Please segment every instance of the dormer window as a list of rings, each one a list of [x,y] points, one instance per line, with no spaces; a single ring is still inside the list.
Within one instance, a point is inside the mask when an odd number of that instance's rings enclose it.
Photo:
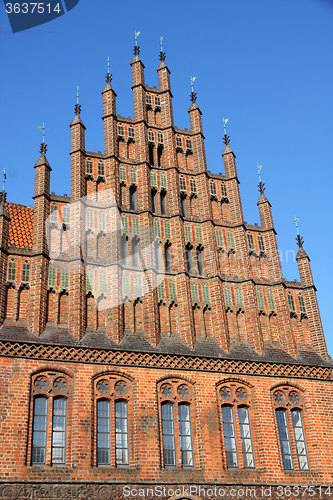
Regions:
[[[118,136],[123,137],[124,137],[124,127],[122,125],[118,125]]]
[[[216,195],[216,186],[215,182],[211,181],[210,185],[211,193],[212,195]]]
[[[180,136],[177,136],[176,139],[176,143],[177,147],[181,148],[182,146],[182,141]]]
[[[148,139],[150,142],[154,142],[154,132],[151,130],[149,130],[148,133]]]
[[[87,160],[86,165],[86,173],[88,174],[92,174],[93,172],[93,165],[91,160]]]
[[[192,144],[190,139],[189,138],[188,136],[186,139],[186,148],[191,150],[192,148]]]
[[[160,97],[159,96],[155,96],[155,104],[156,108],[158,106],[160,106]]]
[[[104,164],[100,162],[99,164],[98,162],[98,175],[103,176],[104,176]]]
[[[129,127],[128,132],[128,134],[129,138],[134,139],[134,129],[133,127]]]
[[[196,193],[196,184],[195,179],[191,178],[190,181],[190,188],[192,193]]]
[[[186,185],[185,178],[181,176],[180,179],[180,189],[184,191],[186,190]]]

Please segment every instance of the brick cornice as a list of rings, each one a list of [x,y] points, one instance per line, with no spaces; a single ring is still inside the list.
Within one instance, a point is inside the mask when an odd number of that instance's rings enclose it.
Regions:
[[[308,365],[247,361],[231,359],[211,358],[184,355],[180,356],[140,352],[127,352],[79,347],[32,343],[25,343],[10,341],[0,341],[0,356],[38,359],[95,364],[101,364],[158,368],[216,372],[223,373],[232,373],[290,378],[301,378],[320,379],[329,381],[333,380],[333,367],[314,366]]]

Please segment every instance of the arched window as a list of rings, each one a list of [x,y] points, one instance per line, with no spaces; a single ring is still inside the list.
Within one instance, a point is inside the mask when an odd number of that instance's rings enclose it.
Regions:
[[[304,405],[304,398],[302,393],[293,387],[283,386],[276,389],[273,394],[273,398],[275,409],[277,428],[283,467],[286,470],[310,470],[309,460],[307,450],[302,412]]]
[[[255,466],[250,417],[250,410],[251,396],[248,389],[238,384],[229,384],[229,383],[219,388],[219,399],[221,406],[221,410],[225,459],[227,468],[253,469]],[[241,442],[241,449],[237,450],[237,442]]]
[[[95,383],[96,419],[96,466],[124,467],[129,466],[130,462],[129,434],[130,430],[129,413],[130,415],[129,406],[131,391],[131,384],[128,380],[124,380],[107,375],[98,379]]]
[[[32,383],[32,422],[29,432],[31,443],[31,452],[28,457],[32,465],[42,465],[55,466],[66,465],[67,441],[68,413],[70,404],[71,388],[71,382],[68,376],[61,373],[53,372],[46,372],[33,377]],[[51,450],[50,459],[47,459],[47,450]],[[69,445],[70,447],[70,440],[68,440]]]
[[[163,460],[163,466],[167,468],[176,466],[179,459],[183,468],[192,468],[194,464],[191,415],[192,390],[188,385],[178,380],[171,380],[166,383],[162,383],[158,391],[161,404],[161,412]],[[179,448],[176,448],[176,443],[179,443]],[[175,432],[179,433],[178,437]]]

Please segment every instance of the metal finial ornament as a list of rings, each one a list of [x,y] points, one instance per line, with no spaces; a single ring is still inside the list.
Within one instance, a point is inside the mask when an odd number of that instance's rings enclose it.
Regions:
[[[298,222],[300,218],[295,216],[294,215],[294,220],[293,224],[297,225],[296,226],[297,234],[299,237],[299,233]]]
[[[223,118],[224,133],[225,137],[227,134],[226,127],[226,123],[230,120],[226,118],[227,119]]]
[[[298,244],[299,248],[302,248],[303,246],[304,240],[303,242],[303,237],[302,237],[298,234],[296,238],[297,246]]]
[[[229,145],[230,140],[230,136],[227,135],[226,127],[226,123],[230,120],[226,118],[226,120],[223,116],[223,122],[224,132],[223,141],[225,145]]]
[[[109,56],[107,59],[107,71],[106,80],[107,84],[111,84],[112,78],[112,74],[110,74],[109,67]]]
[[[135,31],[135,36],[134,34],[135,42],[135,46],[137,46],[137,39],[140,34],[140,32]]]
[[[162,45],[163,39],[165,37],[161,36],[160,37],[160,53],[159,57],[161,62],[165,61],[165,52],[163,52],[163,43]]]
[[[2,171],[3,175],[3,187],[2,191],[4,194],[5,188],[5,182],[6,178],[5,167]]]
[[[77,86],[77,94],[76,92],[77,98],[77,102],[74,108],[74,111],[76,115],[80,115],[81,109],[81,105],[79,103],[79,86]]]
[[[260,172],[262,168],[262,165],[257,164],[257,170],[259,178],[259,182],[261,183],[261,177]]]
[[[43,122],[43,125],[38,126],[38,129],[42,130],[42,143],[46,142],[45,141],[45,129],[46,131],[44,124]],[[48,129],[46,130],[48,131],[50,130]]]
[[[193,84],[196,79],[196,77],[192,77],[191,75],[190,79],[191,87],[191,92],[194,93],[194,88]]]
[[[265,184],[261,182],[261,179],[258,186],[259,188],[259,192],[262,194],[264,194],[265,188],[265,186],[264,188]]]
[[[47,145],[44,143],[42,143],[40,147],[40,154],[43,156],[45,156],[47,149]]]

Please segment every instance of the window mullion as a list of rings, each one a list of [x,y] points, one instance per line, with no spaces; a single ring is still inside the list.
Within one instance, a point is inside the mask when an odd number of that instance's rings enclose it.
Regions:
[[[115,401],[112,399],[110,402],[110,440],[109,444],[110,448],[110,462],[111,468],[116,468],[116,452],[115,437],[116,433],[115,424]]]
[[[174,412],[174,421],[175,441],[175,447],[176,463],[176,467],[178,468],[182,468],[181,447],[180,439],[179,424],[179,412],[178,405],[179,404],[175,403],[173,408]]]
[[[45,462],[47,466],[51,466],[52,464],[52,435],[53,413],[53,396],[50,396],[47,402],[48,406],[47,421],[46,442],[46,462]]]

